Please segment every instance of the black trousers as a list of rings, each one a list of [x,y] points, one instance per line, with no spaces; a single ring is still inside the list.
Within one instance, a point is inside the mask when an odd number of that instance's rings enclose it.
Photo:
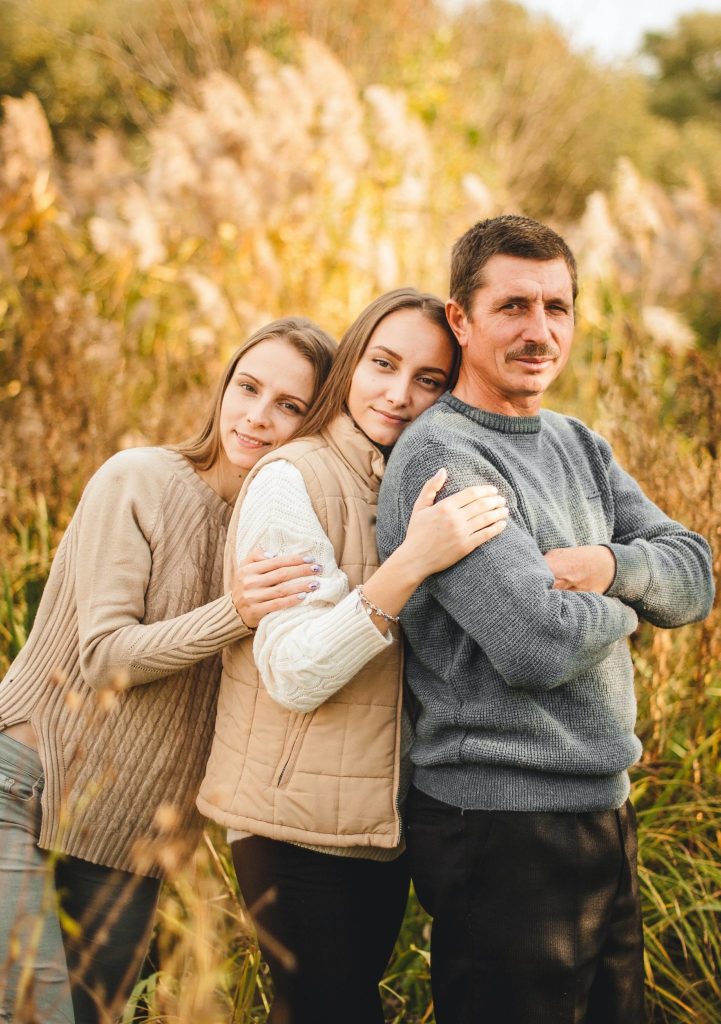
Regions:
[[[71,993],[76,1024],[107,1024],[118,1019],[139,975],[146,953],[161,883],[158,879],[122,872],[67,855],[57,861],[55,875],[56,886],[62,911],[75,923],[70,929],[64,928],[63,939],[71,984]]]
[[[637,874],[635,817],[630,802],[618,810],[584,813],[541,813],[460,811],[413,788],[407,806],[407,834],[412,876],[420,902],[434,918],[432,936],[432,984],[437,1024],[640,1024],[644,1021],[643,942]]]
[[[242,895],[257,929],[259,945],[273,977],[275,996],[268,1022],[273,1024],[383,1024],[384,1019],[378,986],[391,954],[404,915],[409,884],[406,854],[392,861],[382,862],[324,854],[262,837],[249,837],[232,843],[233,860]]]

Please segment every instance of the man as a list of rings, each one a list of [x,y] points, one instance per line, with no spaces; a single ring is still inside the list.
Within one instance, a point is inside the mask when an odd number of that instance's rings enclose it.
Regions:
[[[710,552],[705,540],[667,517],[614,461],[609,444],[579,421],[540,409],[544,393],[562,370],[571,351],[577,285],[575,259],[564,241],[548,227],[527,218],[506,215],[476,224],[454,245],[447,316],[463,350],[458,384],[402,435],[389,461],[379,503],[378,540],[383,557],[399,546],[416,496],[430,472],[445,466],[449,476],[446,494],[478,482],[496,484],[511,512],[506,531],[455,566],[428,579],[409,601],[401,618],[408,644],[406,675],[417,711],[413,786],[407,805],[407,834],[415,886],[422,903],[433,916],[432,980],[437,1024],[637,1024],[644,1019],[642,947],[634,814],[629,801],[628,768],[638,759],[632,665],[626,639],[641,618],[668,628],[704,618],[713,600]]]

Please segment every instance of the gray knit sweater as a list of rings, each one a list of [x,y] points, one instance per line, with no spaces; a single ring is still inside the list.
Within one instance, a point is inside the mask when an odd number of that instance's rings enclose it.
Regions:
[[[609,443],[575,419],[545,411],[536,417],[508,417],[479,410],[447,394],[403,434],[390,457],[380,496],[377,536],[381,555],[386,558],[402,541],[414,502],[423,483],[442,466],[450,475],[441,497],[472,484],[491,482],[506,496],[511,514],[507,530],[451,568],[428,579],[408,602],[401,617],[407,640],[406,679],[419,704],[413,750],[414,784],[430,795],[459,807],[528,811],[587,811],[620,806],[629,794],[628,767],[638,759],[642,747],[634,734],[635,708],[632,665],[626,640],[640,616],[659,626],[673,627],[705,617],[713,600],[710,550],[703,539],[667,517],[613,459]],[[607,544],[617,558],[616,578],[606,595],[556,590],[542,553],[554,547]]]

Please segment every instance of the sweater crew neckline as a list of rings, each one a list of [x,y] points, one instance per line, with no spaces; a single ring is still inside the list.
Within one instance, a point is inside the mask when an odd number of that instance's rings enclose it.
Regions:
[[[469,404],[456,397],[450,392],[446,392],[439,400],[439,404],[443,403],[449,406],[455,411],[490,430],[506,434],[535,434],[540,432],[542,427],[542,420],[540,415],[532,416],[509,416],[491,412]]]

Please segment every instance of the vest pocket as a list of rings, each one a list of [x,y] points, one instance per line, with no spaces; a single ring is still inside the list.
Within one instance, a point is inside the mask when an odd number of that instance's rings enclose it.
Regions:
[[[295,720],[291,725],[283,749],[282,754],[275,773],[274,784],[275,788],[285,788],[292,777],[304,739],[315,711],[304,713],[296,713]]]

